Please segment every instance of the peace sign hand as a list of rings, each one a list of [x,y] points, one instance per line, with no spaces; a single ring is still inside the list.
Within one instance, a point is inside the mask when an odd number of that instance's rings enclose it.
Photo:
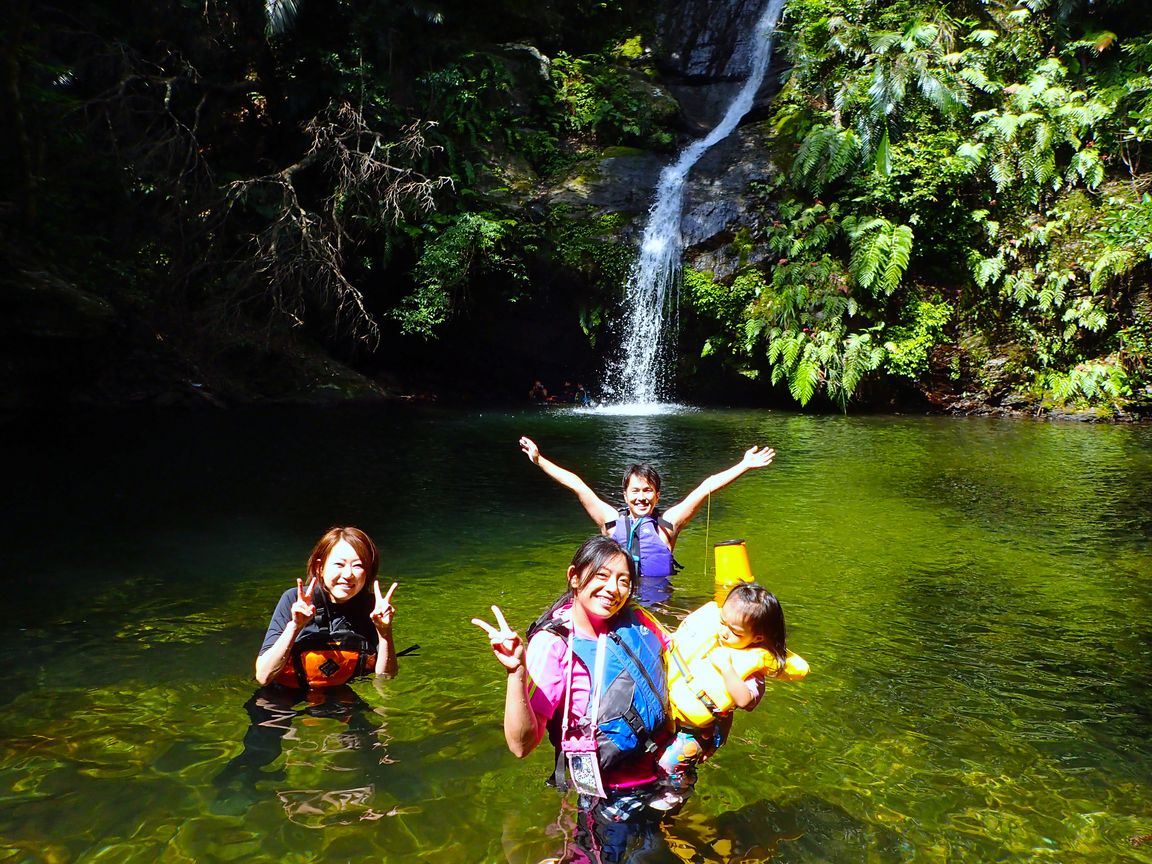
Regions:
[[[298,629],[304,627],[313,620],[316,610],[312,598],[317,585],[317,578],[313,576],[305,590],[302,579],[297,578],[297,598],[291,608],[292,618]]]
[[[494,627],[479,618],[471,619],[472,623],[486,631],[489,636],[492,649],[499,662],[505,666],[507,672],[512,673],[524,666],[525,658],[525,647],[518,634],[510,628],[502,612],[498,606],[493,605],[491,608],[498,626]]]
[[[375,606],[370,616],[379,634],[383,636],[389,635],[395,610],[390,601],[398,585],[397,581],[392,583],[386,595],[381,594],[379,581],[374,581]]]

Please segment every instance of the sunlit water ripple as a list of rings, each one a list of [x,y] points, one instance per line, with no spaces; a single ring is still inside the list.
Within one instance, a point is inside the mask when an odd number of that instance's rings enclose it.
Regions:
[[[680,538],[676,592],[658,611],[669,620],[709,598],[712,542],[746,538],[754,570],[785,604],[791,646],[813,665],[804,683],[774,685],[758,711],[737,717],[732,741],[702,771],[698,794],[639,861],[933,861],[1152,862],[1152,754],[1152,429],[983,420],[826,417],[671,407],[648,416],[592,411],[457,412],[357,407],[64,418],[46,427],[7,428],[11,488],[20,492],[2,521],[11,624],[0,638],[10,666],[0,688],[0,862],[538,861],[560,851],[560,799],[542,784],[550,757],[511,758],[501,735],[502,674],[470,619],[497,602],[521,628],[560,590],[570,553],[594,528],[573,496],[530,465],[515,442],[524,433],[614,501],[624,465],[646,459],[662,470],[668,504],[757,444],[774,446],[778,460],[713,497]],[[391,683],[356,683],[345,706],[301,704],[262,767],[245,749],[253,656],[277,595],[294,580],[316,535],[341,521],[369,528],[384,549],[384,579],[398,579],[397,644],[421,646]]]

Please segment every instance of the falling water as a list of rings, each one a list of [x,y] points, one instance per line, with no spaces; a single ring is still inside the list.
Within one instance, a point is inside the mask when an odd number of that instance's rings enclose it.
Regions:
[[[669,358],[664,325],[665,309],[673,304],[680,277],[682,242],[680,227],[685,183],[689,171],[708,149],[728,136],[750,108],[767,71],[772,51],[772,40],[784,0],[770,0],[754,30],[752,67],[748,77],[716,127],[706,136],[690,144],[661,173],[640,246],[640,252],[631,269],[626,286],[623,314],[617,324],[622,329],[619,360],[610,362],[603,387],[608,402],[647,405],[658,403]]]

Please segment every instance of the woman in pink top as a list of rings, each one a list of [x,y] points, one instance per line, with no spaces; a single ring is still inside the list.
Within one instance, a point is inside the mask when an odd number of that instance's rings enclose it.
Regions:
[[[500,609],[494,605],[495,626],[477,618],[472,621],[488,633],[493,652],[507,673],[504,731],[510,752],[521,758],[533,751],[548,733],[557,754],[556,785],[577,787],[582,809],[594,809],[598,819],[621,823],[642,814],[657,815],[646,807],[656,793],[656,756],[670,738],[666,676],[662,656],[667,639],[658,624],[630,601],[633,581],[629,558],[618,542],[600,535],[582,543],[567,570],[568,591],[529,629],[527,645],[508,625]]]

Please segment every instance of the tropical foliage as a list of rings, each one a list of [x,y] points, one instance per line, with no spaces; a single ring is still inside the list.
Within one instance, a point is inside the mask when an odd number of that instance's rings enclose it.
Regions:
[[[864,379],[884,373],[918,384],[929,396],[947,404],[953,388],[980,390],[989,402],[1013,393],[1038,405],[1123,407],[1152,393],[1143,359],[1124,346],[1147,343],[1151,237],[1149,175],[1143,174],[1152,105],[1148,67],[1152,18],[1140,3],[936,4],[919,0],[795,0],[787,6],[786,50],[789,66],[772,120],[778,157],[789,167],[779,187],[770,191],[776,216],[755,240],[771,251],[759,266],[766,288],[745,306],[746,343],[731,352],[747,364],[761,359],[800,405],[821,394],[844,406]],[[961,357],[973,343],[1009,359],[1010,382],[982,380],[974,354],[963,377]]]
[[[685,133],[653,57],[654,24],[649,6],[620,0],[532,4],[495,0],[444,3],[271,0],[263,4],[169,0],[148,4],[83,1],[14,5],[1,47],[7,120],[0,171],[5,190],[0,243],[11,262],[5,284],[69,284],[152,339],[218,357],[234,331],[302,334],[346,362],[404,365],[406,352],[439,350],[455,368],[471,369],[479,330],[532,308],[531,321],[584,334],[586,353],[613,349],[606,324],[627,272],[637,227],[622,215],[541,203],[542,189],[564,187],[576,199],[604,155],[650,153],[665,159]],[[726,373],[757,382],[761,398],[847,409],[855,401],[917,391],[944,407],[962,401],[1124,412],[1152,400],[1147,358],[1152,348],[1152,12],[1142,0],[964,0],[789,0],[779,35],[780,91],[771,104],[763,162],[779,167],[777,179],[747,190],[752,207],[730,236],[734,272],[685,271],[681,299],[682,351]]]

